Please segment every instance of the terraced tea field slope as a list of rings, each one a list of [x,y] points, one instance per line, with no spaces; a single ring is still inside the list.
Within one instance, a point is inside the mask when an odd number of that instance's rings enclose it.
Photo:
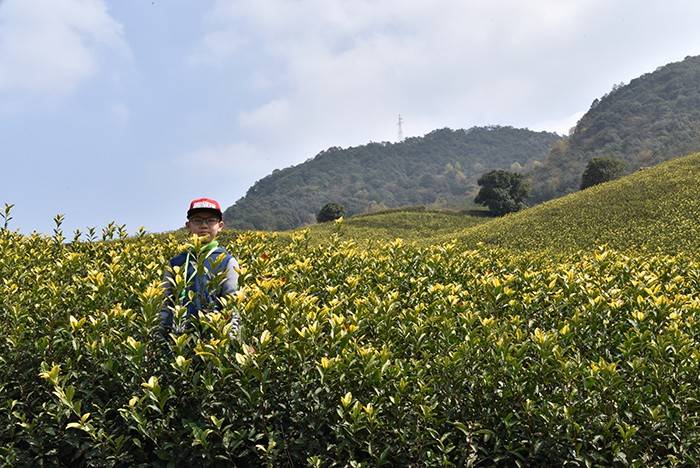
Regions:
[[[329,240],[332,233],[340,233],[342,238],[351,239],[362,246],[367,247],[380,241],[391,241],[397,238],[418,245],[429,245],[434,243],[436,239],[491,220],[486,211],[481,212],[475,211],[478,216],[455,212],[414,209],[400,209],[383,212],[345,218],[340,226],[332,222],[317,224],[286,233],[282,233],[282,237],[288,236],[295,232],[309,230],[309,240],[314,243],[321,243]]]
[[[591,251],[601,245],[628,252],[640,251],[673,254],[684,252],[700,252],[700,154],[694,154],[639,171],[621,179],[597,186],[500,218],[473,216],[461,213],[409,209],[352,217],[344,220],[341,227],[333,223],[323,223],[281,234],[281,239],[287,239],[295,232],[308,230],[311,243],[329,242],[333,233],[340,233],[341,238],[354,241],[360,246],[367,247],[379,241],[389,241],[399,238],[416,245],[425,246],[457,240],[460,245],[473,248],[482,243],[513,249],[554,253],[572,253],[578,250]]]
[[[615,249],[631,252],[700,253],[700,154],[694,154],[639,171],[621,179],[596,186],[471,228],[437,237],[435,241],[455,239],[468,246],[475,246],[478,242],[516,249],[556,252],[591,251],[598,245],[606,244]]]

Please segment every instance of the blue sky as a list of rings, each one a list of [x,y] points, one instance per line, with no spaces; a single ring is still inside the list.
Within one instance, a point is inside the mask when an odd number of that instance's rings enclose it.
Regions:
[[[216,198],[226,207],[236,202],[254,182],[274,169],[300,163],[329,146],[350,146],[397,139],[397,114],[403,114],[405,136],[422,135],[436,128],[499,124],[565,133],[599,96],[612,87],[669,62],[700,54],[700,2],[689,0],[655,2],[592,0],[480,0],[0,0],[0,203],[15,203],[12,228],[50,233],[54,214],[65,214],[65,230],[104,225],[113,220],[126,224],[131,233],[141,226],[152,232],[180,227],[189,199],[204,195]]]

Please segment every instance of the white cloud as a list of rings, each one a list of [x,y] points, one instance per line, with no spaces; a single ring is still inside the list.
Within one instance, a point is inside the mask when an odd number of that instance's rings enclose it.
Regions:
[[[270,158],[256,146],[243,142],[238,142],[233,144],[215,145],[202,147],[181,155],[177,159],[178,164],[184,169],[199,174],[205,177],[212,174],[221,175],[234,175],[238,178],[253,177],[263,174],[269,168]]]
[[[563,135],[568,135],[585,113],[585,111],[581,111],[568,115],[566,115],[560,118],[544,120],[533,125],[530,128],[537,131],[551,131]]]
[[[405,119],[404,132],[406,136],[421,135],[436,128],[496,124],[566,132],[582,116],[578,110],[588,106],[592,99],[609,90],[612,83],[649,71],[669,60],[669,51],[700,43],[700,35],[690,21],[677,21],[700,12],[700,2],[681,0],[664,9],[648,6],[645,10],[632,0],[609,1],[514,0],[474,1],[456,0],[415,1],[403,0],[302,0],[292,1],[218,0],[204,19],[208,32],[197,50],[199,63],[228,64],[237,84],[249,88],[248,108],[240,112],[235,134],[252,148],[264,150],[280,167],[300,161],[329,146],[346,146],[397,138],[396,118],[400,112]],[[656,47],[656,65],[649,68],[649,45]],[[700,51],[680,50],[674,60]]]
[[[220,200],[228,206],[230,202],[244,195],[246,188],[278,167],[267,152],[259,144],[255,145],[247,142],[235,142],[237,143],[204,146],[180,155],[175,158],[175,167],[184,185],[180,186],[171,186],[167,189],[171,194],[171,198],[175,199],[186,194],[192,197],[201,196],[207,194]]]
[[[220,64],[240,50],[246,43],[242,40],[225,31],[215,30],[206,34],[201,43],[189,58],[189,63],[194,66],[205,65],[215,65]]]
[[[289,123],[290,113],[289,101],[278,99],[269,102],[251,111],[243,111],[239,117],[239,122],[242,127],[247,128],[266,127],[273,126],[278,127]]]
[[[310,145],[301,142],[315,140],[322,146],[356,144],[369,140],[394,139],[396,115],[401,112],[418,134],[446,125],[458,127],[476,124],[504,123],[504,116],[536,99],[533,81],[539,77],[528,75],[556,38],[559,44],[574,36],[580,23],[591,15],[590,6],[601,1],[565,2],[554,0],[524,3],[516,0],[489,2],[446,0],[431,2],[381,1],[359,0],[354,2],[315,0],[258,2],[253,0],[221,1],[208,14],[206,23],[211,29],[198,50],[199,58],[208,50],[212,61],[229,60],[234,63],[250,48],[225,46],[231,44],[253,44],[258,64],[249,82],[266,84],[277,96],[241,113],[239,122],[246,137],[263,135],[268,139],[284,141],[285,148]]]
[[[129,50],[123,38],[121,25],[110,16],[103,0],[0,0],[0,91],[25,91],[42,94],[59,95],[69,93],[85,80],[96,74],[100,66],[100,53],[104,48],[128,56]]]

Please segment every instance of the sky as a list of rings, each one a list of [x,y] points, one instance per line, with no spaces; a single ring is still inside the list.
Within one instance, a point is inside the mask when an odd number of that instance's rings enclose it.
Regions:
[[[598,97],[620,83],[700,52],[700,3],[696,0],[637,1],[633,0],[0,0],[0,205],[14,204],[10,229],[51,233],[55,214],[63,214],[66,233],[115,221],[134,233],[139,226],[154,233],[182,226],[190,199],[207,195],[230,207],[257,180],[277,169],[301,163],[330,146],[357,146],[373,141],[397,141],[399,113],[403,118],[403,136],[420,136],[439,128],[502,125],[566,133]]]

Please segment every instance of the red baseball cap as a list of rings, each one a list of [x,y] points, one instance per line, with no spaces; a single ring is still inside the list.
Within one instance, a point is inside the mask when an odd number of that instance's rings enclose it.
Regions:
[[[214,213],[218,215],[221,220],[222,216],[222,212],[220,204],[215,200],[208,198],[198,198],[191,201],[187,213],[187,218],[190,218],[192,214],[202,211],[206,211]]]

